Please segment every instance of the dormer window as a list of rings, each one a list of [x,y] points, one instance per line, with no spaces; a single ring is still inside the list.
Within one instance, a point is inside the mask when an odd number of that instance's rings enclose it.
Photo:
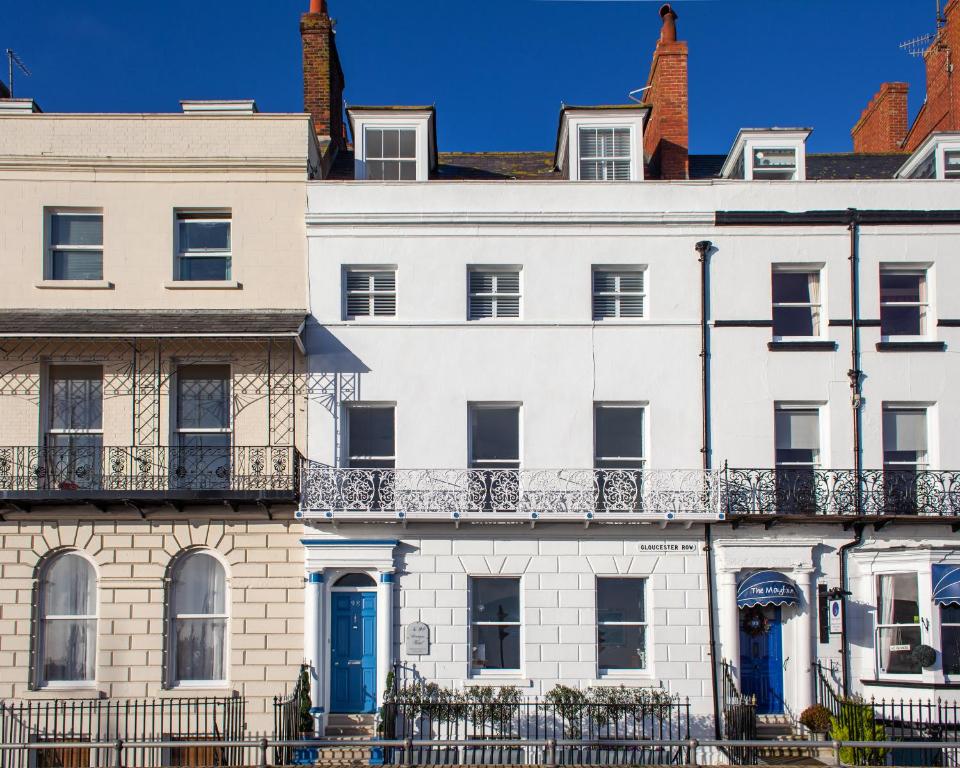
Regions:
[[[960,179],[960,132],[933,133],[920,145],[896,174],[896,178],[953,180]]]
[[[795,149],[789,148],[761,148],[753,150],[753,179],[783,180],[795,180],[797,171],[797,153]]]
[[[354,165],[355,179],[376,182],[403,182],[426,181],[437,165],[434,107],[352,107],[347,110],[354,140]]]
[[[555,159],[555,166],[566,179],[573,181],[607,181],[626,182],[643,180],[643,127],[649,108],[641,104],[591,107],[564,107],[561,113]]]
[[[805,143],[810,131],[806,129],[744,129],[740,131],[721,171],[721,178],[766,181],[796,181],[805,179]]]
[[[607,181],[629,181],[631,160],[630,141],[631,132],[629,128],[607,128],[579,127],[580,180]]]

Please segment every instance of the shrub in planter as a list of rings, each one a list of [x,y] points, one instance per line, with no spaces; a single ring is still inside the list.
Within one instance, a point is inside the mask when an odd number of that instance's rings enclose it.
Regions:
[[[847,699],[840,704],[840,717],[831,717],[830,735],[833,740],[848,741],[884,741],[885,731],[882,725],[876,723],[873,708],[860,699]],[[875,766],[884,765],[888,750],[877,748],[865,748],[845,747],[840,750],[841,762],[848,765],[865,766]]]
[[[824,734],[830,731],[831,727],[831,713],[827,708],[820,704],[816,704],[806,708],[801,714],[799,718],[800,723],[813,733]]]

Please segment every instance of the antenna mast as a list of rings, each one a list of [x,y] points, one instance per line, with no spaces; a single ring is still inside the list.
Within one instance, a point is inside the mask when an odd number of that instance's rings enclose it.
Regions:
[[[30,76],[31,72],[13,50],[9,48],[5,50],[8,60],[9,90],[10,94],[10,98],[14,98],[14,74],[15,68],[19,68],[25,76]]]

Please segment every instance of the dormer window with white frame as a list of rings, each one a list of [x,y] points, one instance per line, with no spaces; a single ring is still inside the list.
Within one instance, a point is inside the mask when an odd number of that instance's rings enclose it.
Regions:
[[[960,132],[932,133],[917,149],[897,173],[895,177],[907,179],[954,180],[960,179]]]
[[[806,129],[774,129],[744,129],[740,131],[721,171],[721,177],[728,179],[779,181],[797,181],[806,179],[805,143],[810,131]]]
[[[643,179],[643,125],[649,109],[641,104],[607,107],[563,107],[556,153],[556,166],[566,178],[572,181],[635,181]]]
[[[437,163],[437,154],[434,112],[433,107],[355,107],[347,110],[354,141],[355,179],[382,182],[407,182],[428,180]]]

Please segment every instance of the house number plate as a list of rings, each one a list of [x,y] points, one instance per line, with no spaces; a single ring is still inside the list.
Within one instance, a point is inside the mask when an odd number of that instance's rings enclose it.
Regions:
[[[410,655],[428,655],[430,643],[430,630],[427,624],[420,622],[416,622],[406,626],[406,653]]]

